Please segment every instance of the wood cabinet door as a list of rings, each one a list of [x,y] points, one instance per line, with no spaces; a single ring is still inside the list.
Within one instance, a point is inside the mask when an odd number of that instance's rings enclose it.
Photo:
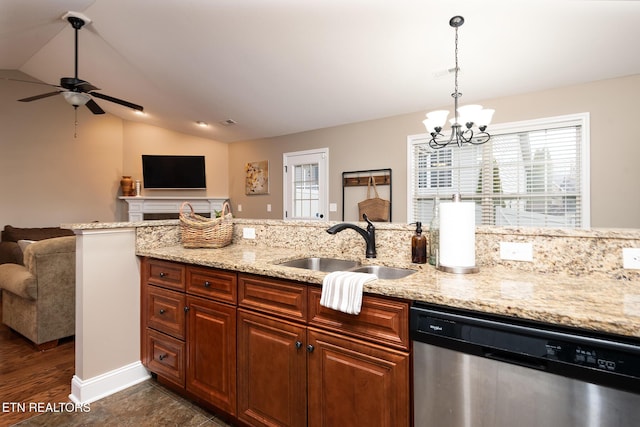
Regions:
[[[236,411],[236,307],[188,295],[187,300],[188,313],[187,328],[187,355],[186,386],[187,390],[200,397],[233,416]]]
[[[308,427],[328,426],[355,427],[401,427],[410,425],[409,354],[352,339],[347,339],[309,328],[307,333],[309,344],[314,347],[308,358]]]
[[[306,328],[298,324],[262,315],[252,314],[239,308],[238,318],[238,418],[252,426],[306,426],[307,404],[306,393]]]

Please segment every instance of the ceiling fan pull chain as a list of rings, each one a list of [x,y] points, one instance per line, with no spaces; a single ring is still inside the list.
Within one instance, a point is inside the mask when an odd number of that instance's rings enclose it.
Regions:
[[[76,106],[74,106],[74,139],[76,139],[78,135],[77,133],[78,123],[77,113],[78,107]]]

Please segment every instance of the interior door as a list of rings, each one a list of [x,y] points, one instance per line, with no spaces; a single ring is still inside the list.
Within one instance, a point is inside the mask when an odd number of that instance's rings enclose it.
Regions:
[[[288,153],[283,153],[284,177],[283,199],[284,207],[284,219],[309,220],[328,220],[328,148]]]

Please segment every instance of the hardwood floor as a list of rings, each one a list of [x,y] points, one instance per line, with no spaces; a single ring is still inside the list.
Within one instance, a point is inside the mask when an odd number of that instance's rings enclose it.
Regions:
[[[0,427],[9,426],[34,416],[39,413],[19,410],[17,404],[44,403],[56,403],[69,402],[69,395],[71,391],[71,381],[75,371],[74,359],[75,355],[74,341],[73,337],[61,340],[57,347],[43,351],[38,351],[32,343],[0,322]],[[2,308],[0,303],[0,317]]]

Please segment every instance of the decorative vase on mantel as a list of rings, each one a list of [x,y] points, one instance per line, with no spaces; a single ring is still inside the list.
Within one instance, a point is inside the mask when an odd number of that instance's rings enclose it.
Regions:
[[[132,176],[122,176],[122,179],[120,180],[120,184],[123,196],[134,196],[135,193],[134,182],[131,177]]]

